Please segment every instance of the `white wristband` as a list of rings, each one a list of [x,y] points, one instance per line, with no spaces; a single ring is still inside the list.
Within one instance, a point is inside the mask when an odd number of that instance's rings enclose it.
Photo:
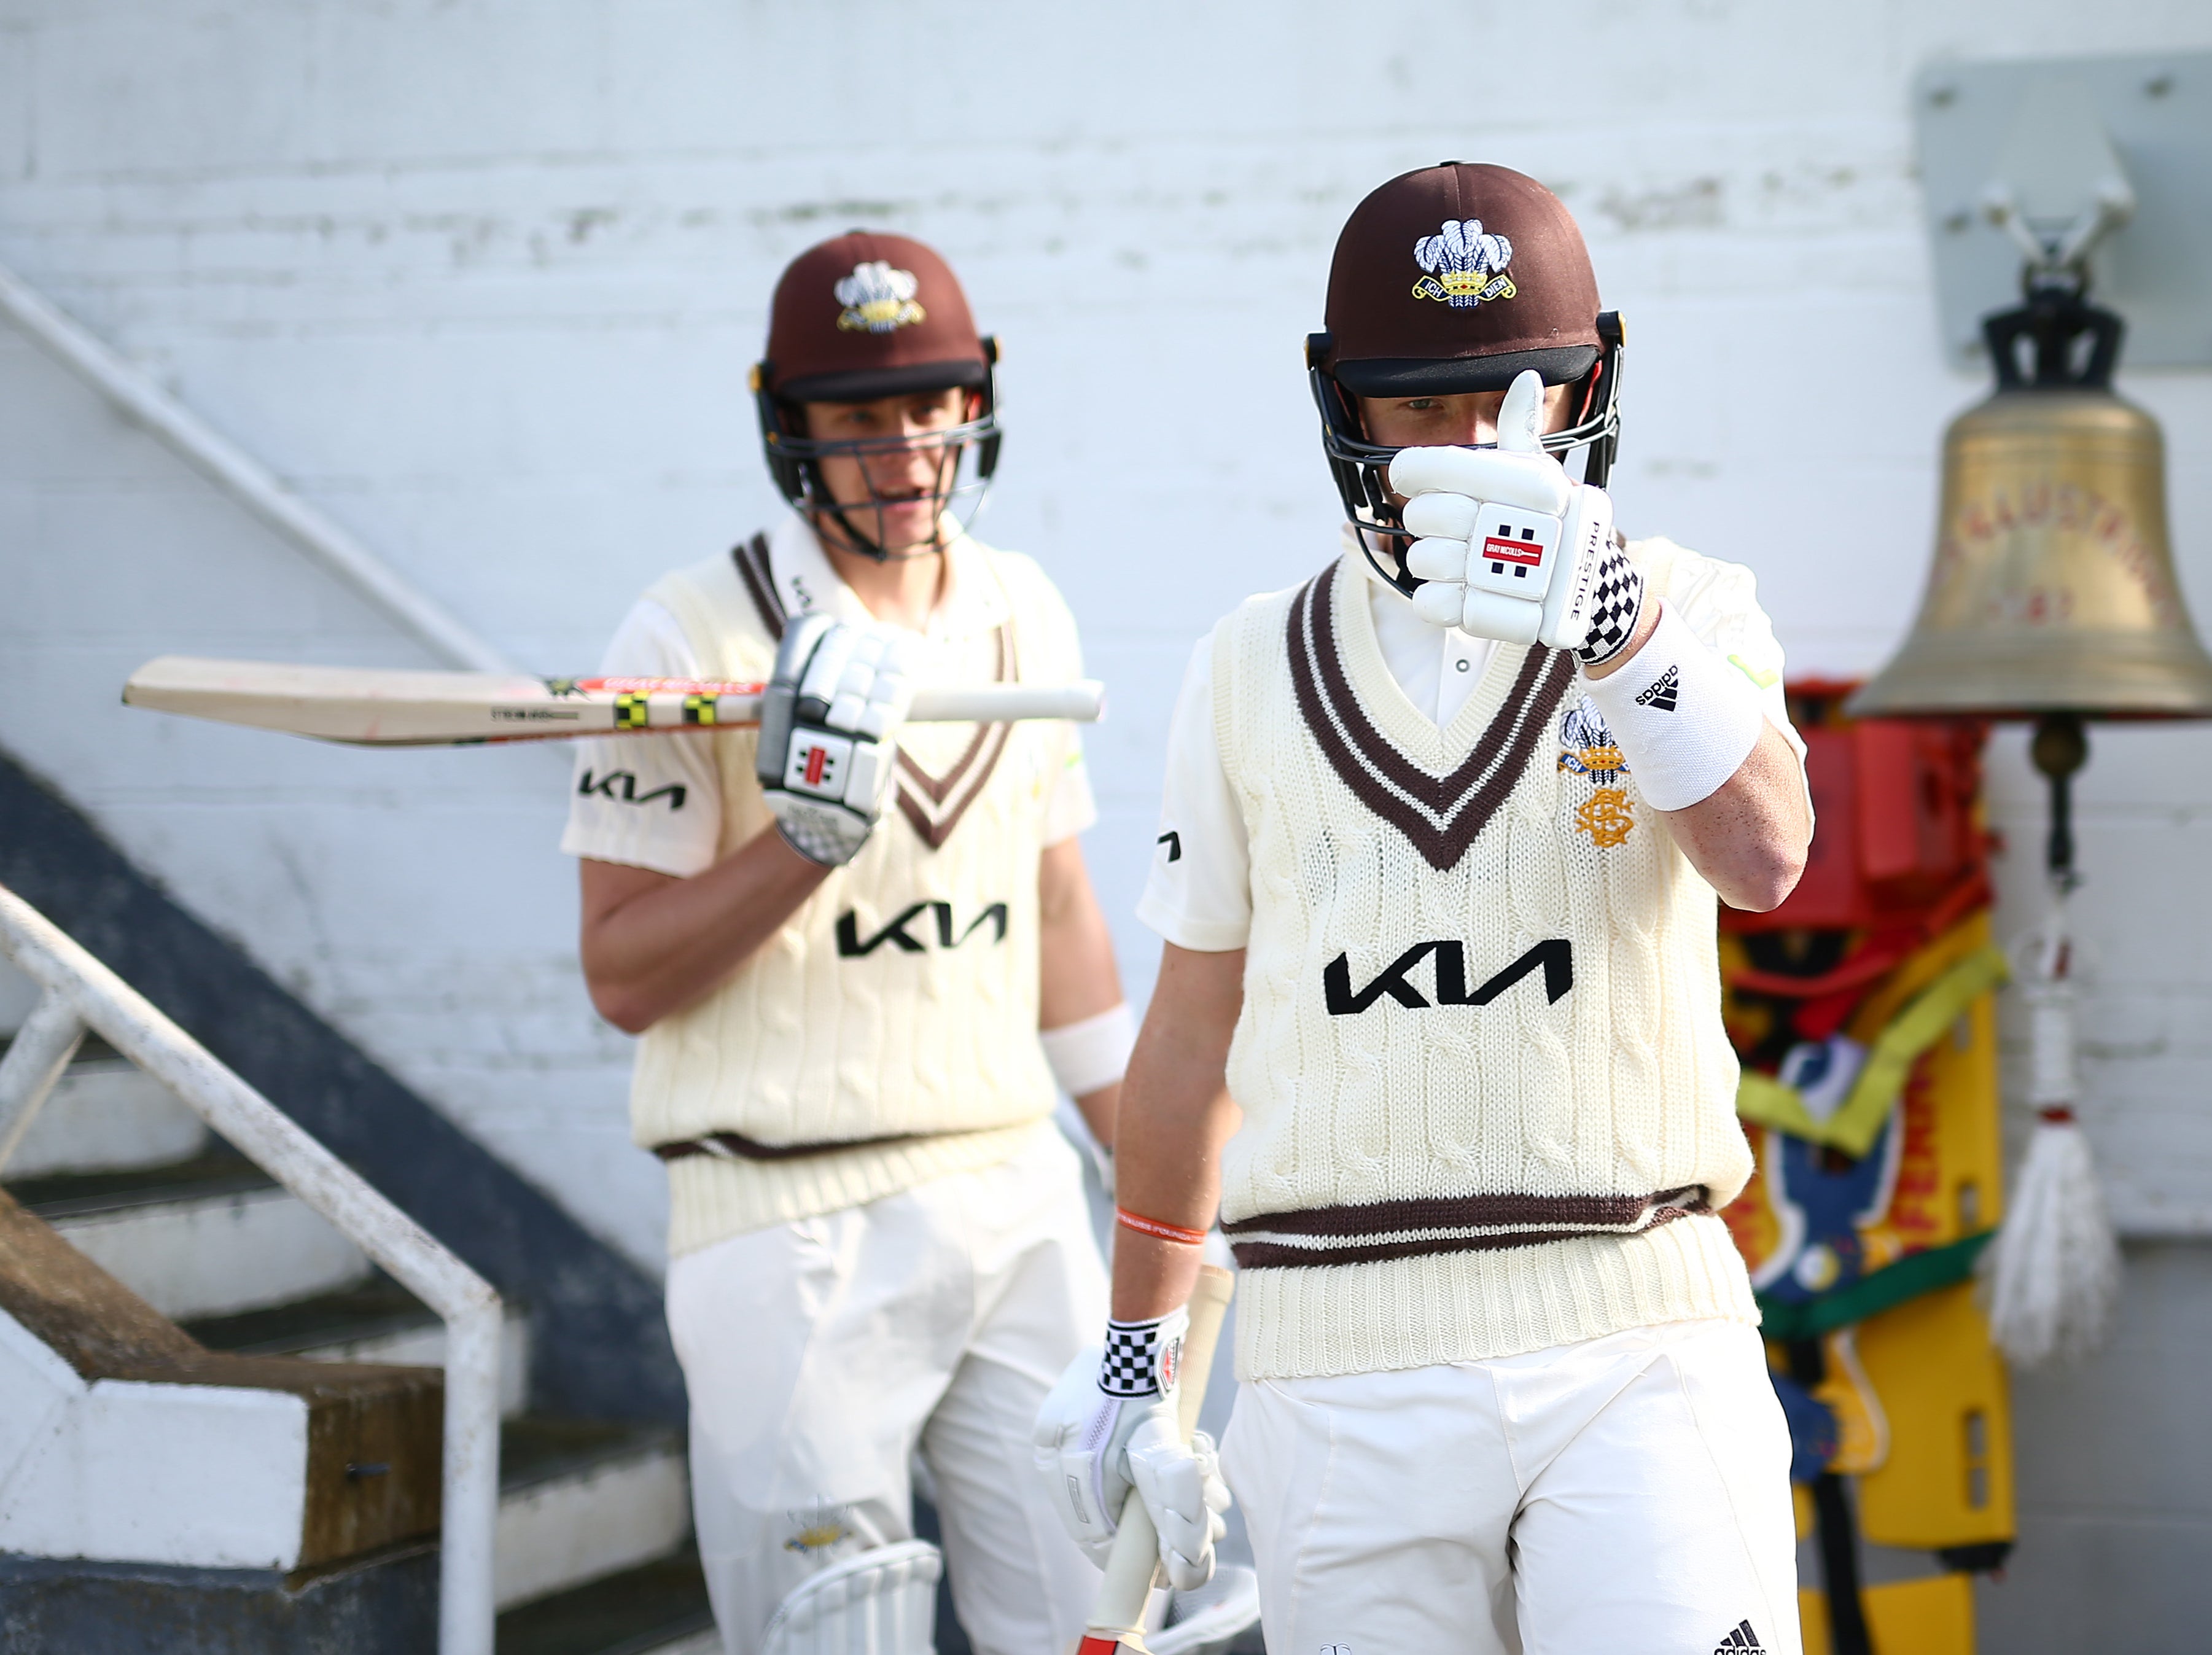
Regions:
[[[1081,1097],[1121,1080],[1125,1073],[1136,1036],[1136,1025],[1130,1008],[1125,1001],[1092,1017],[1040,1032],[1040,1041],[1056,1083],[1071,1097]]]
[[[1710,796],[1733,776],[1757,744],[1765,717],[1759,691],[1747,678],[1702,642],[1669,607],[1662,607],[1657,626],[1632,658],[1605,678],[1583,682],[1586,693],[1609,727],[1647,803],[1662,812],[1682,809]]]

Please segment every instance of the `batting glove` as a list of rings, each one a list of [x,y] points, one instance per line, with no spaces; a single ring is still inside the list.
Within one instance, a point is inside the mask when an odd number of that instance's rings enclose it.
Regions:
[[[1543,399],[1542,380],[1531,369],[1516,378],[1501,406],[1495,448],[1414,447],[1400,451],[1389,465],[1390,486],[1406,499],[1401,521],[1415,540],[1407,555],[1407,570],[1422,582],[1412,599],[1417,613],[1434,624],[1511,643],[1573,649],[1584,666],[1598,666],[1628,644],[1645,595],[1643,578],[1615,541],[1612,502],[1601,488],[1571,483],[1558,460],[1542,450],[1539,434]]]
[[[908,636],[886,627],[848,625],[818,613],[796,617],[787,628],[762,705],[756,772],[784,840],[801,855],[823,866],[842,866],[857,855],[879,819],[895,775],[897,754],[895,736],[912,703]]]
[[[1226,1531],[1222,1515],[1231,1504],[1211,1437],[1198,1432],[1184,1445],[1177,1427],[1177,1371],[1188,1315],[1180,1310],[1154,1322],[1109,1323],[1108,1344],[1082,1352],[1066,1371],[1041,1409],[1034,1433],[1035,1463],[1063,1525],[1096,1564],[1104,1567],[1124,1502],[1133,1486],[1143,1500],[1158,1536],[1160,1561],[1176,1590],[1191,1591],[1212,1579],[1215,1542]]]

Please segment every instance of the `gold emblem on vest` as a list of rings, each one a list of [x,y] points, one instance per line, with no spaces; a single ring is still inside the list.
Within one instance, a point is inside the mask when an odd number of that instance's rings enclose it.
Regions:
[[[1590,796],[1577,807],[1573,818],[1575,828],[1589,836],[1595,848],[1610,849],[1624,843],[1635,825],[1632,802],[1617,781],[1628,767],[1606,722],[1586,697],[1564,716],[1561,726],[1562,751],[1558,762],[1559,770],[1588,775],[1595,784]]]

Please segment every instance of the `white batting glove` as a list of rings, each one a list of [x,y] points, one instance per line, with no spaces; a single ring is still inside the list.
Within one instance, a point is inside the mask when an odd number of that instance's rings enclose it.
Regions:
[[[1085,1349],[1066,1369],[1040,1410],[1033,1436],[1035,1464],[1063,1525],[1094,1562],[1103,1567],[1130,1488],[1136,1488],[1159,1536],[1160,1559],[1176,1590],[1191,1590],[1212,1578],[1214,1542],[1226,1530],[1221,1516],[1231,1502],[1211,1438],[1200,1432],[1187,1446],[1178,1439],[1176,1379],[1188,1314],[1180,1310],[1151,1323],[1109,1323],[1108,1346]]]
[[[1131,1476],[1158,1534],[1160,1560],[1172,1588],[1192,1591],[1211,1580],[1215,1567],[1214,1542],[1225,1534],[1224,1513],[1232,1501],[1220,1474],[1216,1447],[1208,1433],[1194,1431],[1188,1445],[1182,1441],[1170,1409],[1169,1418],[1150,1409],[1127,1440],[1127,1460]]]
[[[1532,369],[1517,376],[1503,399],[1495,448],[1415,447],[1401,450],[1389,465],[1390,487],[1407,500],[1401,520],[1415,541],[1407,555],[1407,570],[1423,582],[1412,599],[1417,614],[1433,624],[1511,643],[1573,649],[1584,666],[1597,666],[1626,646],[1644,600],[1643,577],[1615,543],[1612,503],[1601,488],[1571,483],[1559,462],[1540,448],[1543,382]]]
[[[857,855],[880,817],[896,773],[896,733],[911,705],[910,638],[890,628],[846,624],[817,613],[796,617],[785,630],[770,682],[763,698],[756,772],[782,837],[799,853],[823,866],[842,866]]]

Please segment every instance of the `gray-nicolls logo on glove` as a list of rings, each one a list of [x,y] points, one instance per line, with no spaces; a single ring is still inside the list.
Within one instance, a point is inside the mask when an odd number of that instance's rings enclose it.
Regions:
[[[763,697],[756,772],[783,838],[803,855],[824,866],[842,866],[857,855],[879,818],[893,783],[897,756],[896,733],[911,705],[910,637],[889,627],[849,625],[816,612],[794,618],[785,630],[769,685]]]
[[[1572,649],[1586,667],[1600,665],[1628,644],[1644,603],[1644,581],[1615,540],[1612,502],[1601,488],[1571,482],[1559,462],[1540,447],[1543,381],[1533,369],[1516,377],[1500,406],[1496,447],[1411,447],[1400,451],[1389,465],[1389,486],[1407,500],[1401,520],[1415,541],[1406,557],[1407,570],[1424,582],[1412,598],[1416,611],[1432,624],[1510,643]]]

